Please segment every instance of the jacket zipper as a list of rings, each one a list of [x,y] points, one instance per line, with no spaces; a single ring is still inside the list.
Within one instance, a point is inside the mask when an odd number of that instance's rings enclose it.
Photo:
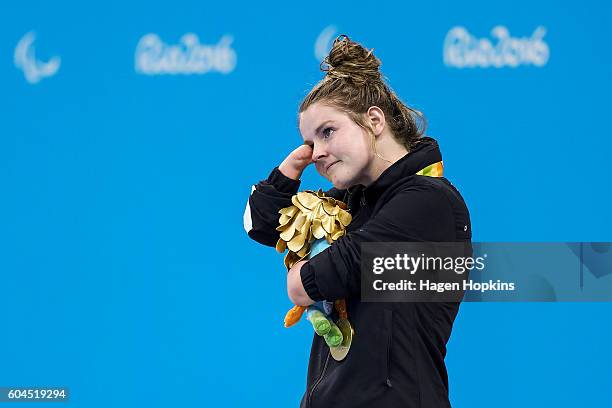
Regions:
[[[386,385],[390,388],[392,387],[392,383],[390,377],[390,371],[389,367],[390,363],[390,344],[387,348],[387,362]]]
[[[392,310],[385,310],[385,322],[388,327],[388,332],[386,352],[386,370],[385,374],[386,378],[385,381],[386,385],[390,388],[392,387],[392,383],[390,377],[390,355],[393,332],[393,325]]]
[[[307,406],[311,408],[311,404],[312,396],[316,388],[322,380],[326,372],[326,371],[331,353],[332,352],[328,351],[327,357],[321,374],[311,389],[309,393]]]

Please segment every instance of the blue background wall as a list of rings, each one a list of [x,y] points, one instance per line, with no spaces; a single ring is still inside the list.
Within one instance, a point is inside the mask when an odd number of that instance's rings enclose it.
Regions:
[[[297,406],[303,392],[312,330],[305,324],[285,330],[281,321],[288,306],[282,256],[247,239],[241,220],[251,185],[262,179],[302,140],[296,127],[296,109],[302,97],[321,77],[313,47],[321,32],[344,33],[374,49],[393,88],[409,104],[423,111],[430,121],[428,134],[438,139],[444,155],[446,175],[461,190],[471,210],[475,241],[611,241],[609,96],[611,88],[610,6],[603,1],[563,2],[402,2],[392,7],[365,2],[348,5],[177,1],[167,2],[3,2],[0,11],[0,386],[65,386],[71,389],[70,405],[79,407],[192,406]],[[452,403],[458,407],[603,406],[611,402],[610,304],[482,304],[463,304],[449,345],[447,358]],[[544,27],[549,56],[544,65],[459,68],[444,64],[444,38],[453,27],[462,26],[475,38],[498,42],[490,30],[501,24],[513,38],[531,37],[537,27]],[[182,35],[192,32],[202,44],[217,44],[224,35],[231,35],[236,67],[226,73],[147,75],[135,71],[135,52],[140,39],[151,32],[167,45],[178,45]],[[41,63],[61,57],[58,72],[32,85],[13,61],[17,43],[29,32],[35,32],[34,57]],[[311,168],[305,174],[303,188],[328,187]]]

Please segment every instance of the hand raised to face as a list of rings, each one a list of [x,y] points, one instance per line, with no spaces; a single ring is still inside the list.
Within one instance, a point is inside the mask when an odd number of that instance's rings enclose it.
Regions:
[[[297,181],[300,178],[305,168],[312,163],[312,156],[313,150],[311,146],[306,144],[302,144],[291,152],[283,161],[279,166],[279,170],[286,176]]]

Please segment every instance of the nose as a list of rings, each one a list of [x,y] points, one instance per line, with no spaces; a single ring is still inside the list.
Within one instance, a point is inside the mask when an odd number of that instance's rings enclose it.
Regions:
[[[317,143],[315,142],[313,146],[313,150],[312,159],[315,163],[316,162],[321,158],[327,156],[327,153],[325,147],[321,143]]]

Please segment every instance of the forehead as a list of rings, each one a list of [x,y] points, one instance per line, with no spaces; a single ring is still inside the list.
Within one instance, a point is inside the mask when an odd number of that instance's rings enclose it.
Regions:
[[[308,139],[314,137],[316,129],[327,121],[340,122],[346,118],[346,114],[339,110],[333,107],[316,103],[315,103],[303,112],[299,114],[299,127],[303,138]]]

